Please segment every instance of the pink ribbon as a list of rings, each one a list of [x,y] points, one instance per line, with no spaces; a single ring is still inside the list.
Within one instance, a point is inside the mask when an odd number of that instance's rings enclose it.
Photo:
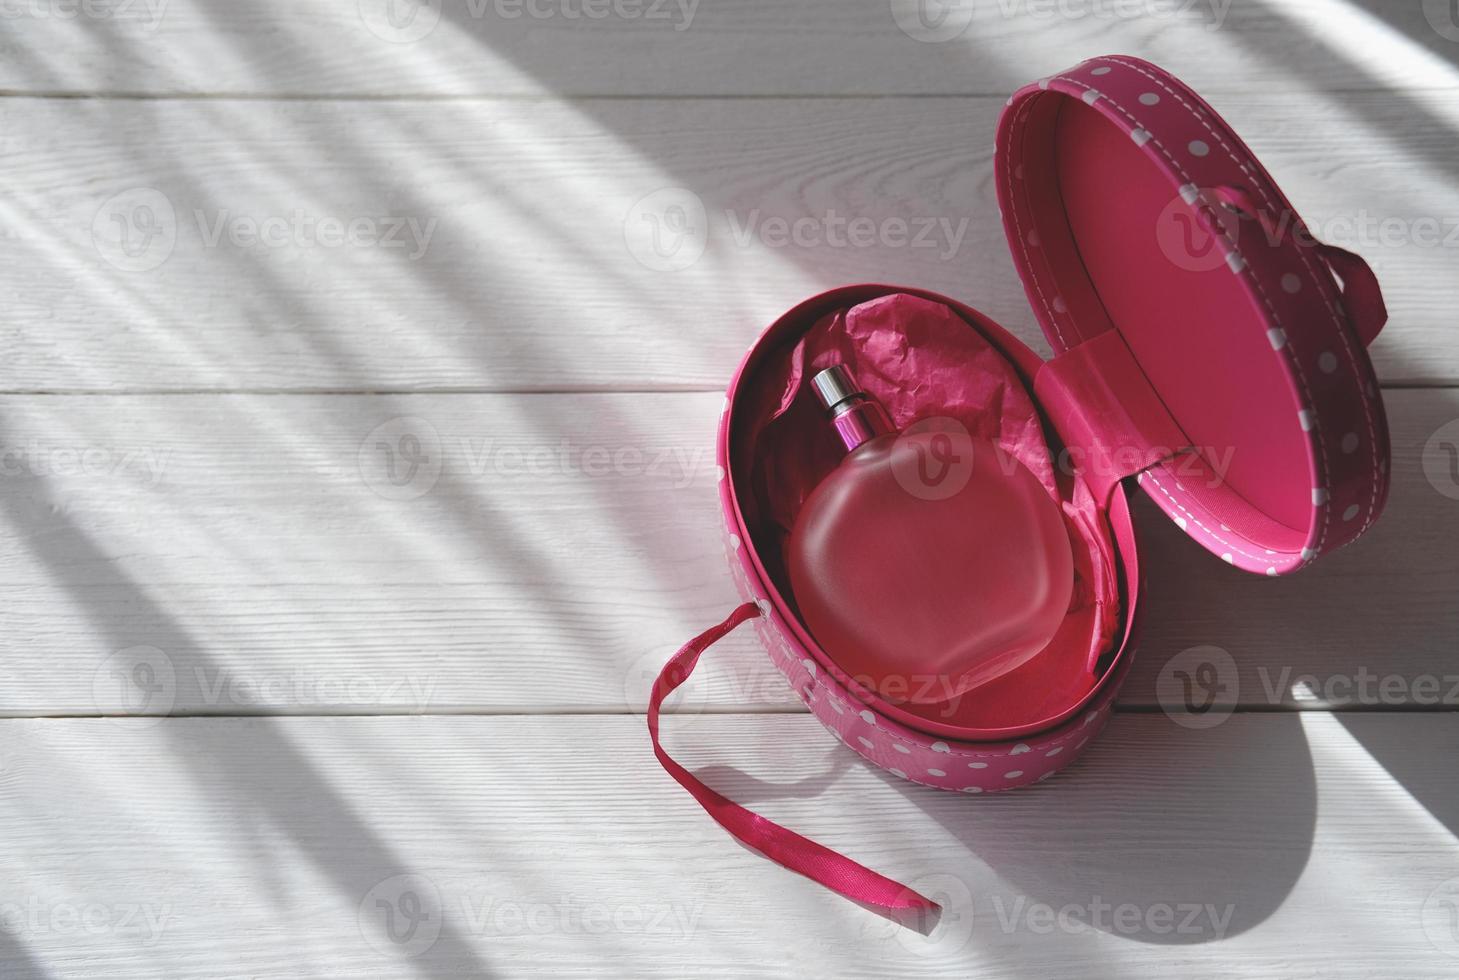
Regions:
[[[689,677],[703,652],[739,625],[761,614],[755,603],[747,602],[735,609],[727,619],[686,643],[666,664],[654,683],[646,720],[656,755],[665,770],[699,802],[708,814],[738,840],[786,868],[807,877],[852,900],[884,913],[914,912],[936,917],[941,907],[920,894],[841,855],[744,808],[707,786],[667,754],[659,740],[659,718],[662,701]]]

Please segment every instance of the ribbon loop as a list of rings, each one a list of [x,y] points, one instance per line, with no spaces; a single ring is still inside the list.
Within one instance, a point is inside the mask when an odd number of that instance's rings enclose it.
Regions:
[[[756,604],[748,601],[735,609],[728,618],[688,642],[669,659],[654,682],[648,708],[647,723],[656,756],[665,770],[701,804],[707,814],[739,841],[790,870],[802,875],[856,902],[885,914],[912,912],[936,917],[941,906],[916,892],[857,863],[844,856],[756,814],[716,792],[669,756],[660,743],[659,720],[662,702],[689,677],[704,651],[739,625],[761,614]]]

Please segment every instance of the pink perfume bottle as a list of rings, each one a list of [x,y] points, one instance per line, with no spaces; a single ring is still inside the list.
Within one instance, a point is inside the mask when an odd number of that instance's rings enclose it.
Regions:
[[[940,429],[920,423],[898,434],[881,405],[860,389],[843,366],[834,366],[816,374],[811,383],[849,454],[810,495],[798,516],[789,541],[789,577],[800,613],[819,645],[847,674],[891,702],[944,702],[1019,667],[1049,644],[1068,610],[1073,584],[1072,554],[1060,507],[1029,470],[999,447],[972,437],[956,422]]]

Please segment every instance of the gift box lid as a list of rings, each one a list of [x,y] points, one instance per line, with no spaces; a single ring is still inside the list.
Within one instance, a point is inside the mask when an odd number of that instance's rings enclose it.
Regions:
[[[1360,257],[1317,241],[1252,153],[1204,101],[1166,72],[1137,58],[1099,57],[1018,90],[999,119],[995,165],[1001,213],[1016,267],[1054,354],[1035,382],[1079,405],[1072,428],[1098,447],[1115,480],[1135,474],[1142,488],[1189,535],[1232,565],[1267,575],[1286,574],[1356,537],[1373,524],[1386,501],[1390,452],[1386,419],[1367,349],[1387,318],[1376,280]]]

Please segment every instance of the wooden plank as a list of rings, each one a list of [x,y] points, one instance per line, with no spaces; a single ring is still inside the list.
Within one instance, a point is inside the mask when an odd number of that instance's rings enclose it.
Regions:
[[[7,355],[3,391],[335,391],[719,388],[761,328],[800,299],[842,282],[883,281],[931,288],[972,302],[1040,350],[1046,350],[1011,265],[996,212],[990,151],[1001,98],[918,100],[854,100],[339,103],[207,100],[178,102],[11,100],[4,103],[6,188],[0,200],[0,287],[8,297],[0,334]],[[1382,276],[1394,318],[1373,354],[1387,383],[1426,384],[1459,381],[1459,349],[1450,341],[1459,216],[1434,210],[1456,179],[1448,124],[1416,124],[1408,94],[1282,94],[1218,99],[1320,234],[1367,255]],[[1450,117],[1459,119],[1459,92],[1429,94]]]
[[[87,3],[16,3],[10,9],[0,86],[13,91],[158,94],[409,95],[553,94],[566,95],[1000,94],[1027,80],[1098,54],[1135,51],[1176,68],[1207,91],[1294,91],[1456,84],[1450,47],[1459,32],[1440,5],[1288,0],[1280,4],[1243,0],[1008,0],[920,5],[912,0],[807,0],[791,4],[759,0],[728,5],[683,0],[583,3],[578,0],[389,0],[231,3],[226,0],[99,0]]]
[[[0,959],[7,980],[84,975],[151,979],[162,976],[600,976],[683,977],[686,961],[706,977],[1004,977],[1008,976],[1371,977],[1450,978],[1459,948],[1444,913],[1456,885],[1457,716],[1243,716],[1207,733],[1181,730],[1162,717],[1120,717],[1072,770],[1030,790],[977,798],[923,788],[871,771],[805,716],[718,717],[676,742],[676,751],[723,792],[947,903],[942,921],[927,937],[895,926],[734,844],[654,762],[639,718],[319,719],[5,722],[1,865],[5,880]]]
[[[728,613],[736,602],[721,549],[711,440],[721,396],[706,393],[463,396],[10,396],[0,400],[5,493],[0,494],[0,639],[8,653],[0,712],[13,715],[124,711],[152,689],[178,712],[641,711],[652,676],[679,644]],[[1310,673],[1320,694],[1366,673],[1404,678],[1399,693],[1378,703],[1435,707],[1426,676],[1449,677],[1459,625],[1459,558],[1454,553],[1459,487],[1448,468],[1459,389],[1389,391],[1395,454],[1393,496],[1385,518],[1363,541],[1289,580],[1245,577],[1184,539],[1153,506],[1140,509],[1150,590],[1146,637],[1125,697],[1130,706],[1155,706],[1160,683],[1178,683],[1172,658],[1193,647],[1217,646],[1231,656],[1242,706],[1313,706],[1294,686]],[[744,629],[708,656],[679,710],[802,710]],[[1459,698],[1445,681],[1440,707]]]

